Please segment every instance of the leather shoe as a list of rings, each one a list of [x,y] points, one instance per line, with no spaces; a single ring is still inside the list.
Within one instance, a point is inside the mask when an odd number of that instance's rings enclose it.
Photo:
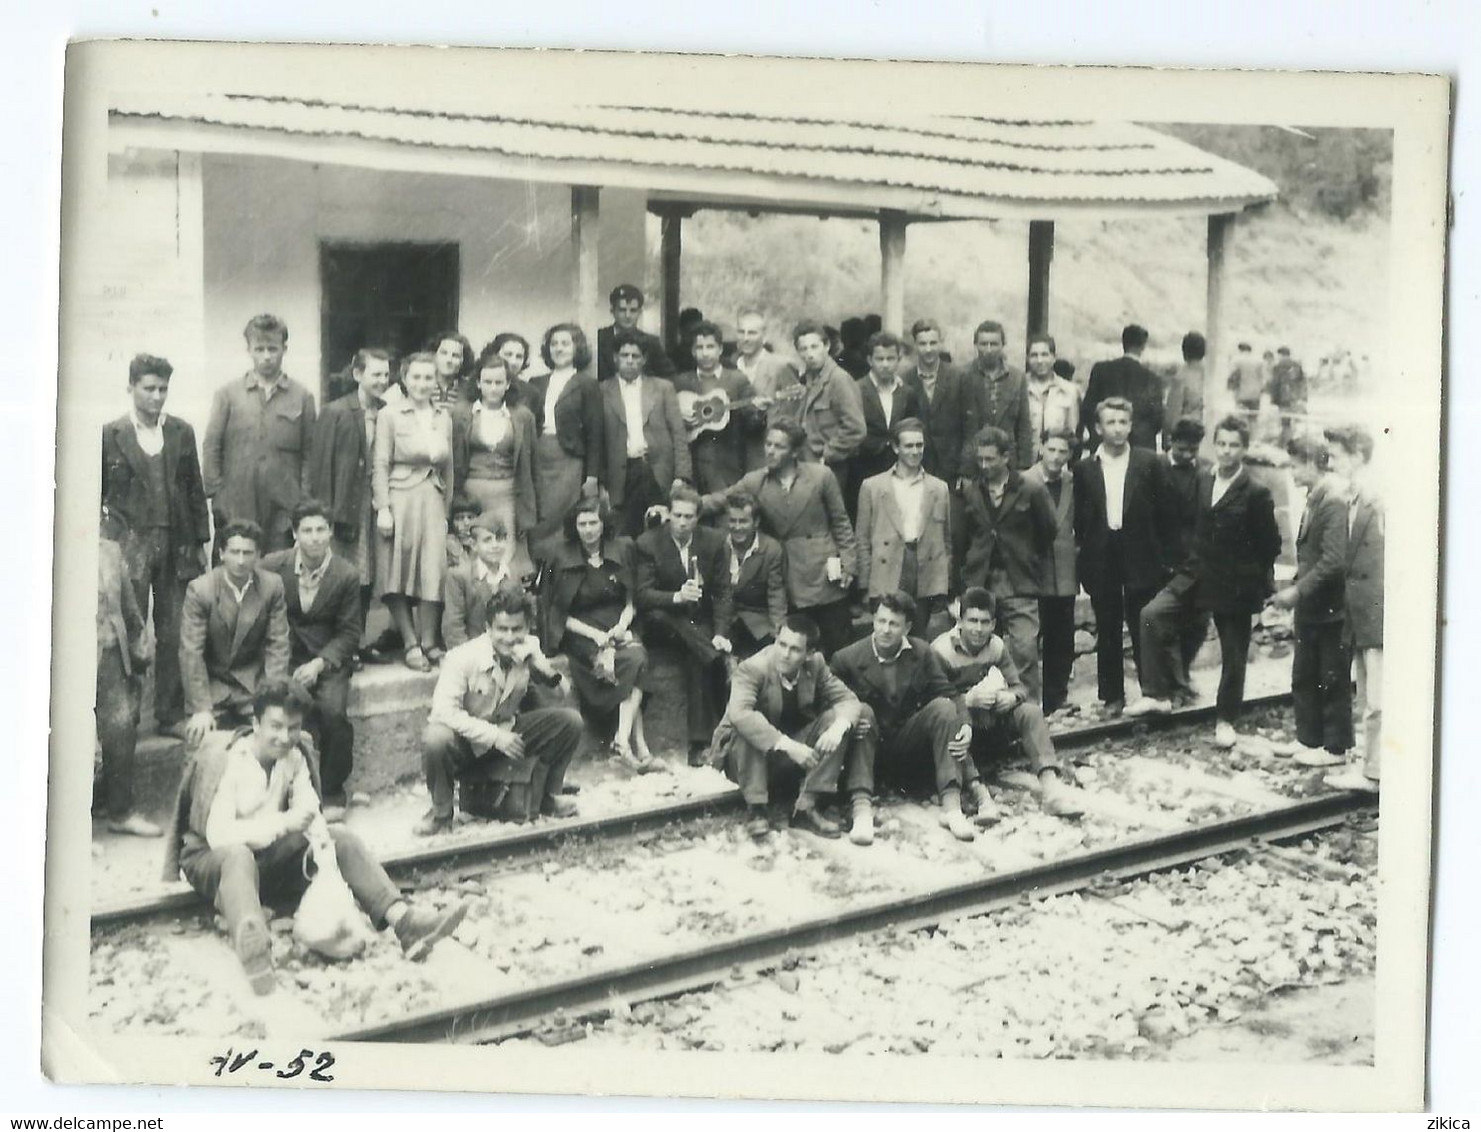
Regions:
[[[709,744],[705,742],[694,742],[690,744],[688,755],[688,766],[697,768],[708,765],[709,759]]]
[[[406,958],[416,962],[424,958],[437,942],[453,932],[462,921],[468,910],[467,903],[460,903],[453,908],[440,912],[409,909],[395,925],[395,931]]]
[[[161,837],[163,833],[161,827],[136,813],[131,813],[121,819],[110,820],[107,824],[111,832],[149,838]]]
[[[1125,708],[1124,715],[1132,718],[1156,715],[1171,714],[1173,707],[1171,700],[1143,696]]]
[[[979,779],[975,779],[968,783],[965,791],[967,799],[975,805],[974,823],[980,827],[991,826],[1000,820],[1001,812],[988,787]]]
[[[1121,699],[1104,701],[1102,705],[1102,714],[1107,718],[1120,718],[1124,712],[1125,706],[1125,701]]]
[[[454,814],[439,814],[434,810],[429,810],[417,823],[413,831],[417,836],[430,836],[451,830],[454,825]]]
[[[836,839],[843,833],[838,823],[823,815],[813,807],[809,809],[794,811],[790,823],[792,828],[802,830],[823,838]]]
[[[1313,768],[1326,768],[1342,765],[1346,760],[1341,756],[1319,747],[1302,747],[1293,757],[1294,762],[1302,766]]]
[[[768,835],[771,830],[767,808],[763,806],[748,806],[747,817],[744,828],[746,835],[756,840],[760,840]]]
[[[239,926],[235,943],[235,948],[244,972],[254,993],[260,996],[270,994],[276,986],[271,949],[271,936],[265,923],[259,919],[248,919]]]

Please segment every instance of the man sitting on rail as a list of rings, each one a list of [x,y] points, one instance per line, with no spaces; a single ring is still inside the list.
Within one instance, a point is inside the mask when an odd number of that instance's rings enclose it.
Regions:
[[[863,702],[860,744],[874,761],[876,753],[883,758],[883,771],[899,785],[914,787],[930,776],[941,805],[940,821],[958,840],[971,841],[976,834],[963,809],[963,792],[981,820],[995,820],[995,806],[970,757],[971,727],[963,710],[953,701],[953,689],[942,663],[924,640],[905,636],[915,614],[915,602],[908,594],[897,592],[877,598],[871,636],[840,649],[832,658],[833,671]]]
[[[454,781],[459,782],[464,812],[521,822],[540,814],[563,818],[576,815],[575,803],[561,796],[567,766],[582,741],[583,722],[574,707],[535,707],[532,678],[551,685],[561,680],[532,634],[535,623],[534,602],[520,589],[505,587],[494,589],[486,605],[487,631],[448,652],[442,661],[428,722],[422,738],[423,766],[433,806],[415,828],[418,835],[431,835],[450,828],[454,820]]]
[[[301,727],[313,701],[301,687],[289,679],[277,678],[258,684],[252,703],[252,726],[232,733],[217,733],[193,755],[184,772],[167,839],[164,879],[174,881],[181,875],[224,916],[231,939],[253,990],[263,996],[275,988],[270,935],[261,899],[297,901],[306,889],[305,856],[310,842],[305,835],[318,823],[316,838],[331,837],[340,871],[357,902],[378,929],[392,926],[406,956],[417,961],[460,923],[467,910],[462,904],[443,911],[413,909],[360,839],[342,826],[322,827],[317,758]]]
[[[728,776],[739,784],[748,809],[747,834],[758,839],[770,831],[768,812],[770,772],[777,767],[799,767],[804,775],[790,824],[821,837],[836,838],[842,834],[839,824],[819,811],[819,796],[843,790],[850,798],[852,818],[850,840],[863,846],[873,841],[872,791],[873,787],[872,749],[855,733],[861,705],[849,688],[833,674],[817,647],[820,631],[808,617],[794,615],[783,621],[774,644],[739,664],[732,675],[730,700],[711,747],[711,762],[723,765]]]
[[[968,712],[973,725],[973,755],[985,755],[1016,739],[1041,783],[1043,810],[1058,817],[1076,817],[1083,813],[1074,789],[1067,785],[1063,762],[1055,751],[1043,711],[1024,685],[1004,639],[995,634],[997,602],[987,588],[971,587],[961,596],[958,626],[935,639],[930,648],[946,669],[959,707]],[[985,786],[979,793],[978,825],[996,820],[997,810]]]

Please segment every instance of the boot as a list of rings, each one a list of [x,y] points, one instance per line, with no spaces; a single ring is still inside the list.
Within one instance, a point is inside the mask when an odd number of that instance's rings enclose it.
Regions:
[[[874,828],[872,800],[869,794],[861,792],[853,795],[851,799],[852,820],[849,839],[855,845],[866,846],[872,844],[874,839]]]
[[[467,903],[461,903],[443,912],[409,909],[395,923],[394,930],[403,950],[405,957],[413,961],[420,961],[426,957],[437,942],[453,932],[458,927],[468,910]]]

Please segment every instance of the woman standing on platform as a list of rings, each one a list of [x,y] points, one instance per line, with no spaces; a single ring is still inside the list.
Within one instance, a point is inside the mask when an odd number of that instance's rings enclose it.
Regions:
[[[550,328],[544,336],[540,354],[551,372],[534,377],[529,384],[530,406],[536,425],[533,473],[537,510],[537,526],[531,541],[556,541],[568,510],[579,497],[596,495],[603,452],[603,398],[595,378],[587,371],[593,358],[584,332],[575,323],[561,323]],[[536,556],[543,556],[539,545],[534,546]]]
[[[483,514],[501,517],[511,536],[509,567],[513,577],[524,578],[534,573],[526,542],[528,532],[535,524],[537,514],[532,467],[535,444],[535,422],[529,409],[513,401],[508,365],[492,346],[486,347],[476,366],[479,399],[470,406],[454,407],[454,459],[456,488],[477,501]]]
[[[436,365],[437,389],[433,399],[437,403],[450,408],[459,403],[471,403],[477,399],[477,389],[474,381],[475,367],[475,353],[469,339],[456,331],[448,330],[429,340],[425,349],[434,356]]]
[[[541,594],[543,646],[548,656],[562,650],[569,657],[571,677],[583,709],[598,713],[618,712],[612,748],[625,766],[641,774],[664,768],[647,747],[641,710],[647,654],[630,629],[635,616],[636,554],[633,543],[625,538],[607,538],[611,515],[605,498],[583,497],[571,504],[563,524],[564,539],[553,550]]]
[[[373,457],[372,487],[378,535],[375,577],[395,626],[407,646],[404,659],[408,667],[425,672],[442,653],[436,646],[446,565],[446,539],[454,475],[451,413],[433,400],[438,388],[437,361],[433,354],[424,352],[408,356],[401,371],[405,397],[387,405],[378,414]]]

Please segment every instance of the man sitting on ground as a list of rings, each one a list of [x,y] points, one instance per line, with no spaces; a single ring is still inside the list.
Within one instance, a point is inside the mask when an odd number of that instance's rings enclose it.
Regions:
[[[569,707],[536,708],[530,681],[556,684],[561,679],[542,652],[534,634],[535,612],[532,600],[521,589],[496,588],[486,603],[487,631],[448,652],[443,659],[422,744],[423,766],[433,806],[415,828],[420,836],[448,830],[454,822],[454,782],[460,782],[464,812],[520,822],[539,814],[556,817],[575,816],[575,804],[562,796],[566,768],[580,744],[584,729],[579,711]]]
[[[989,755],[1016,738],[1041,784],[1043,810],[1057,817],[1076,817],[1084,812],[1074,789],[1068,785],[1063,763],[1055,750],[1043,712],[1024,686],[1004,639],[995,634],[997,603],[988,589],[972,586],[960,598],[960,618],[956,627],[938,637],[931,645],[932,652],[944,663],[959,707],[968,712],[973,725],[973,755]],[[989,794],[986,806],[979,806],[978,824],[997,817]]]
[[[173,882],[181,875],[221,913],[252,989],[261,996],[275,989],[270,936],[262,898],[298,900],[306,889],[305,860],[310,832],[332,840],[339,869],[353,896],[377,928],[393,927],[406,957],[419,961],[463,920],[466,904],[442,911],[412,909],[361,840],[342,826],[312,829],[324,821],[319,807],[317,759],[300,731],[311,702],[303,689],[288,679],[274,678],[259,684],[252,701],[252,727],[217,737],[193,755],[183,776],[166,846],[165,879]]]
[[[740,785],[748,809],[747,834],[758,839],[770,831],[768,812],[770,773],[776,767],[798,767],[804,775],[790,824],[824,838],[839,838],[841,826],[818,809],[820,796],[841,790],[849,796],[852,818],[850,841],[863,846],[873,841],[872,791],[873,779],[872,748],[855,733],[861,706],[856,696],[836,677],[817,648],[819,631],[809,618],[793,615],[780,626],[775,643],[737,666],[732,677],[730,701],[712,743],[711,762],[724,765],[727,775]]]
[[[930,777],[940,802],[940,823],[960,840],[969,841],[975,837],[974,826],[963,811],[964,793],[982,825],[996,818],[996,806],[970,758],[971,728],[964,713],[953,700],[953,689],[943,665],[924,640],[905,636],[916,612],[913,598],[902,592],[880,596],[874,610],[872,636],[842,648],[831,658],[834,671],[864,704],[860,741],[873,763],[882,757],[884,774],[901,787],[914,788]]]

